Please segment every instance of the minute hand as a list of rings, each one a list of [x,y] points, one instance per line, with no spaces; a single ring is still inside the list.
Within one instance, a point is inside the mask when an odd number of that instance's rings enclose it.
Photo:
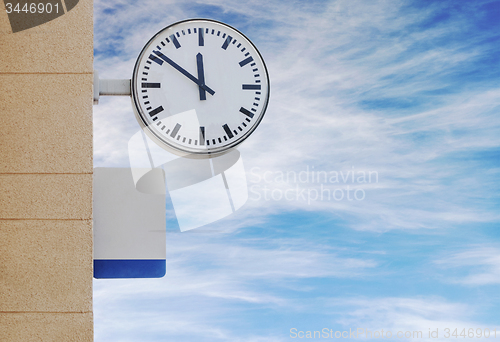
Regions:
[[[158,51],[153,51],[157,56],[169,64],[173,67],[191,80],[195,83],[200,87],[209,93],[209,94],[214,95],[215,93],[213,90],[204,84],[198,79],[185,70],[172,60],[160,52]]]

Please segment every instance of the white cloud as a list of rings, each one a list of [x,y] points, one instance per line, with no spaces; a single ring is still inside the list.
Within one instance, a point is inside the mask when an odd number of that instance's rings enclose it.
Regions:
[[[366,339],[366,330],[371,331],[372,335],[383,330],[386,337],[389,330],[395,339],[399,331],[401,336],[407,333],[407,340],[417,341],[422,340],[434,340],[445,341],[449,340],[456,328],[458,335],[465,329],[467,335],[472,327],[473,331],[471,338],[467,337],[467,340],[481,340],[485,337],[478,338],[479,333],[476,329],[481,329],[481,336],[486,329],[494,330],[496,326],[486,326],[473,320],[475,308],[467,305],[451,302],[439,297],[422,297],[408,298],[387,297],[374,299],[339,299],[331,302],[334,310],[337,306],[342,313],[342,318],[336,321],[346,327],[350,327],[354,330],[361,328],[364,332],[360,337]],[[429,333],[438,331],[437,338],[429,338]]]
[[[302,292],[312,291],[313,287],[297,284],[301,279],[330,277],[345,278],[357,278],[364,275],[377,265],[374,260],[345,256],[349,251],[293,240],[274,241],[266,248],[262,248],[262,242],[257,240],[241,240],[237,243],[233,240],[225,239],[223,235],[214,236],[210,239],[199,234],[168,234],[168,253],[167,276],[159,280],[96,280],[94,284],[95,315],[99,318],[96,322],[96,341],[109,340],[132,341],[140,331],[144,341],[150,333],[165,337],[182,336],[181,340],[187,341],[202,337],[207,341],[217,340],[226,341],[279,341],[283,337],[261,336],[238,336],[228,325],[235,324],[233,316],[244,309],[241,305],[255,309],[271,308],[275,310],[296,310],[303,305],[300,301],[284,297],[277,292],[284,289]]]
[[[500,284],[500,248],[489,246],[476,246],[461,252],[455,253],[449,256],[436,261],[435,263],[446,269],[459,269],[463,272],[461,275],[454,277],[452,281],[460,284],[476,286]]]

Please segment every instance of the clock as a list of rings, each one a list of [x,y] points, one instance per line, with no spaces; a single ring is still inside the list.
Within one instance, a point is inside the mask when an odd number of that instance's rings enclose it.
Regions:
[[[132,80],[132,97],[136,116],[145,133],[161,147],[179,155],[204,157],[222,154],[241,143],[254,131],[261,121],[265,113],[269,99],[270,84],[267,69],[262,56],[252,42],[239,31],[228,25],[217,21],[205,19],[191,19],[175,23],[163,29],[151,38],[142,50],[135,64]]]

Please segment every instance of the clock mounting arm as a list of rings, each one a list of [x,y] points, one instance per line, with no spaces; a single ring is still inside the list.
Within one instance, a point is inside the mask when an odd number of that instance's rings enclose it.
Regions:
[[[100,96],[131,96],[131,79],[100,79],[98,71],[94,70],[93,89],[93,99],[94,105],[98,105]]]

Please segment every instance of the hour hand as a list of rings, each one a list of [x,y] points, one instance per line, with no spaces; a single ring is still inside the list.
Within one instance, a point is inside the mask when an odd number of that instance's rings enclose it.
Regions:
[[[195,83],[201,88],[203,89],[210,94],[213,95],[216,93],[210,88],[201,82],[187,71],[172,60],[160,52],[155,50],[156,51],[153,51],[157,56],[169,64],[188,78]]]
[[[203,61],[203,57],[201,53],[196,54],[197,63],[198,79],[201,84],[205,84],[204,74]],[[199,90],[200,100],[206,100],[206,91],[200,86],[199,85]]]

